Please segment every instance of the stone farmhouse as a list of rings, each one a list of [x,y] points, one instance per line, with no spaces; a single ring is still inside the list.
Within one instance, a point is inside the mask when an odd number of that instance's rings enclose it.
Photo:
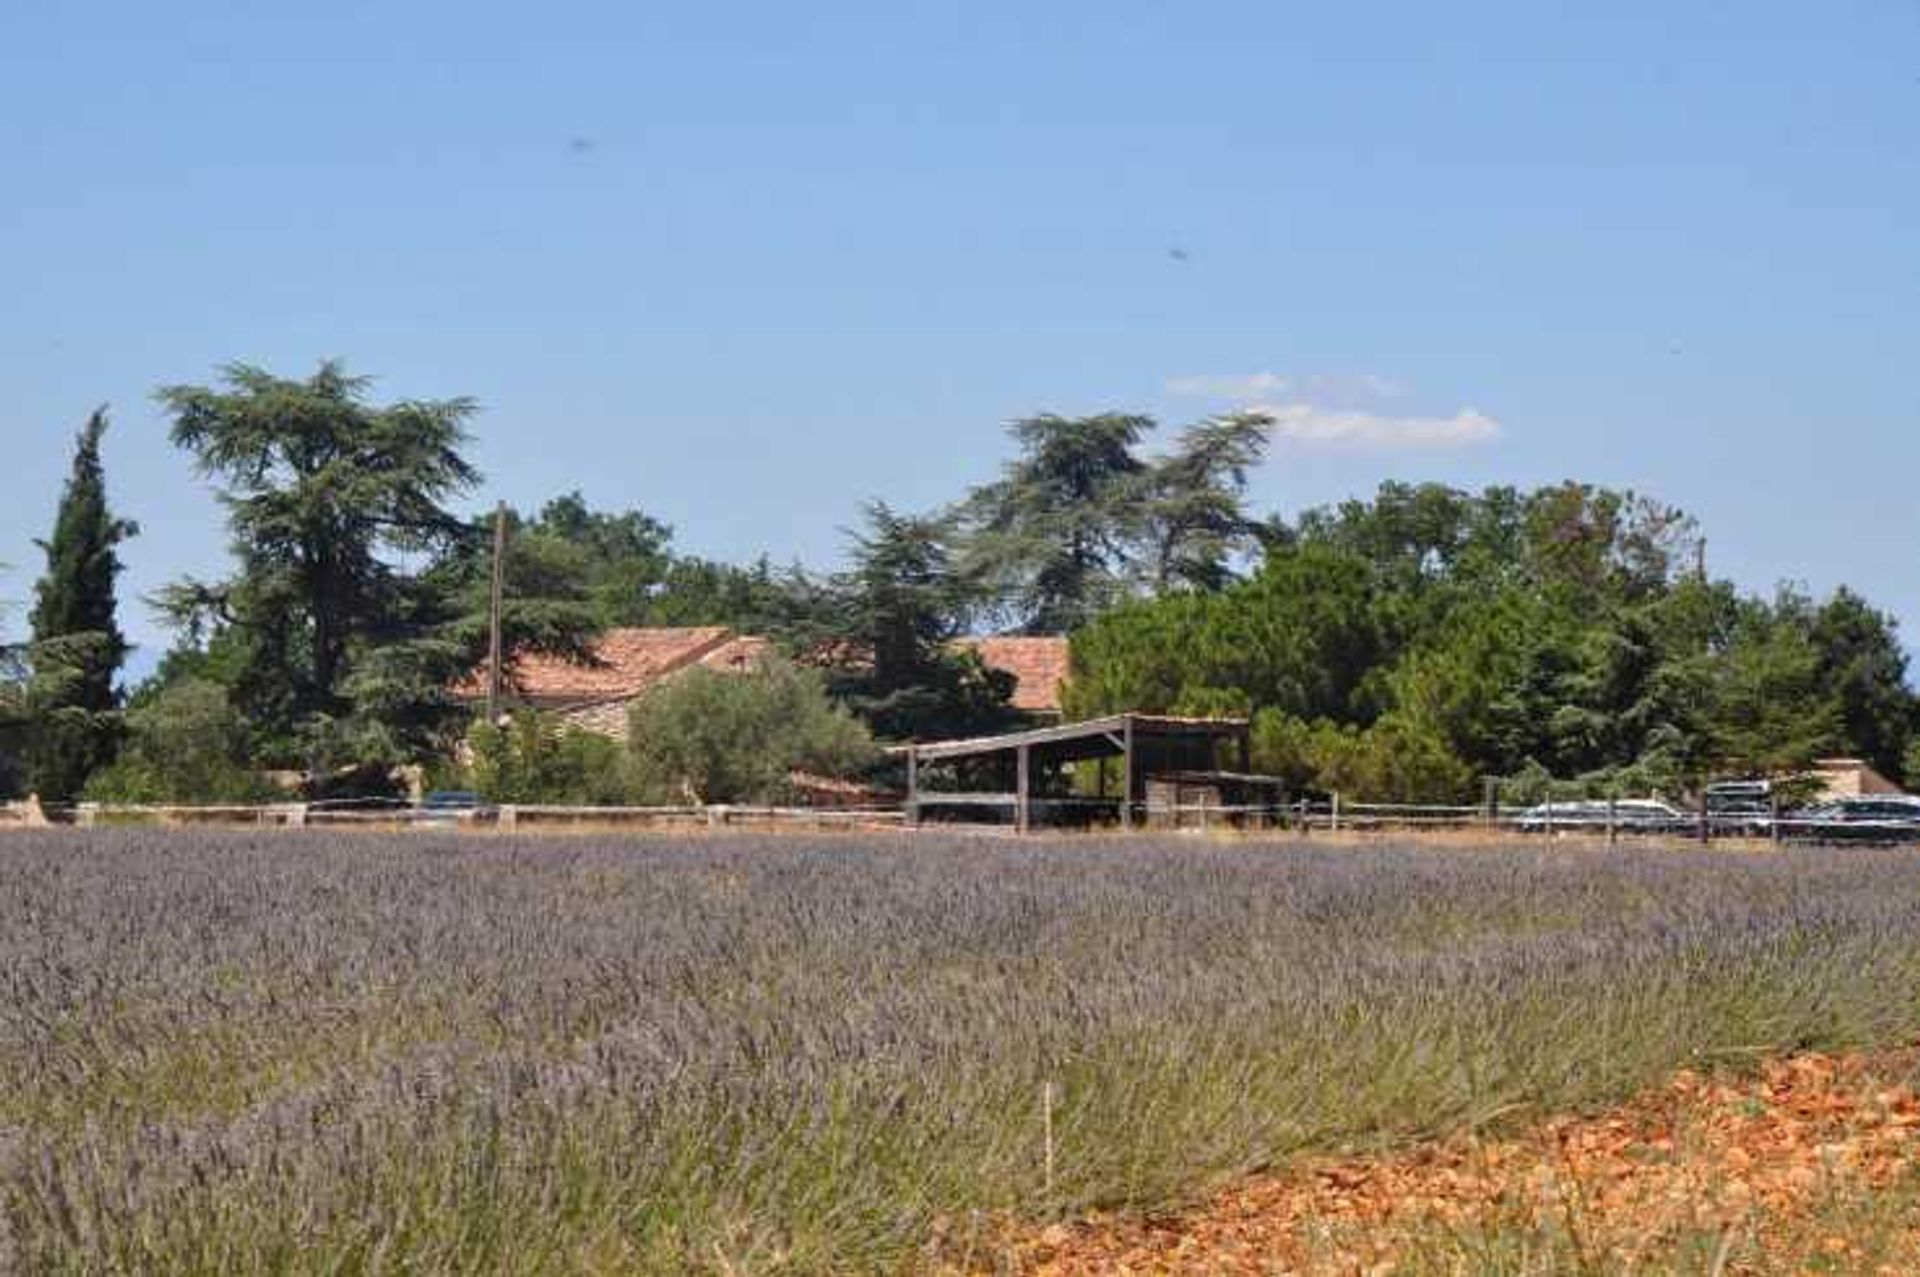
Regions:
[[[725,626],[616,628],[606,631],[594,646],[592,662],[581,663],[531,652],[516,659],[507,671],[507,705],[551,712],[575,726],[617,739],[626,739],[630,705],[653,687],[690,669],[703,668],[723,673],[747,673],[773,652],[771,641],[763,637],[740,634]],[[1065,637],[996,636],[961,639],[957,645],[976,651],[986,665],[1013,675],[1012,707],[1038,721],[1058,720],[1061,712],[1061,688],[1068,673],[1068,643]],[[472,705],[484,701],[484,674],[478,671],[455,688],[456,697]]]

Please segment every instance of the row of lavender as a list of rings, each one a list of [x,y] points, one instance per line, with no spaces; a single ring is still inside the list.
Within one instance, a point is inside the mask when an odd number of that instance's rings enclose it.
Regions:
[[[1319,1148],[1616,1095],[1681,1064],[1740,1063],[1772,1049],[1905,1038],[1920,1029],[1920,859],[1882,850],[1708,856],[1651,849],[1343,850],[1282,840],[1215,846],[1137,839],[1004,842],[932,835],[546,839],[70,829],[0,839],[0,1271],[896,1271],[984,1246],[997,1218],[1172,1200],[1213,1176]]]

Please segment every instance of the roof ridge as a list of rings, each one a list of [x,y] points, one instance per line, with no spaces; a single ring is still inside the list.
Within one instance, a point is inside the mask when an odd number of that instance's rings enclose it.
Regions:
[[[698,663],[739,637],[729,626],[715,626],[713,627],[684,627],[688,629],[704,629],[711,628],[718,632],[706,641],[688,652],[682,658],[664,666],[662,673],[672,672]]]

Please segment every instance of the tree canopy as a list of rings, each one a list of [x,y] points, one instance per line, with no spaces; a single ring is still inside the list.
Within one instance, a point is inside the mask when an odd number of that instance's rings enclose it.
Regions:
[[[1010,722],[1011,677],[986,668],[974,653],[953,646],[985,604],[981,582],[957,560],[952,518],[905,515],[878,501],[864,507],[864,527],[851,536],[850,566],[832,582],[833,622],[828,628],[829,688],[881,738],[902,739],[992,731]]]
[[[1436,485],[1384,485],[1374,500],[1311,511],[1273,537],[1257,573],[1214,594],[1164,595],[1115,608],[1075,634],[1069,710],[1083,716],[1120,709],[1254,713],[1258,761],[1297,782],[1387,798],[1435,800],[1476,796],[1482,779],[1537,772],[1635,788],[1679,788],[1715,774],[1760,774],[1801,767],[1824,753],[1858,753],[1898,780],[1914,733],[1915,704],[1893,622],[1846,590],[1818,605],[1792,589],[1759,599],[1697,574],[1697,529],[1682,513],[1632,494],[1568,483],[1525,493],[1496,487],[1475,495]]]
[[[474,538],[474,528],[448,508],[477,484],[480,476],[464,457],[472,400],[370,402],[370,381],[329,360],[305,381],[288,380],[242,363],[224,368],[221,389],[179,384],[159,391],[175,443],[192,453],[201,472],[221,484],[236,567],[225,582],[180,582],[162,601],[188,632],[208,634],[206,671],[221,678],[256,731],[265,757],[281,764],[326,769],[343,761],[401,760],[442,744],[455,713],[445,689],[483,650],[485,626],[442,580],[406,564],[445,555]]]
[[[923,515],[869,502],[838,572],[728,564],[677,550],[672,528],[639,508],[597,510],[576,490],[507,517],[503,635],[510,653],[540,651],[586,661],[596,632],[619,625],[721,625],[770,637],[813,673],[784,667],[744,689],[693,676],[635,724],[677,738],[616,758],[545,721],[489,726],[474,740],[501,791],[634,790],[762,795],[779,782],[741,774],[715,734],[729,730],[794,742],[770,714],[798,714],[831,758],[858,755],[857,741],[972,734],[1011,725],[1010,682],[954,641],[989,629],[1072,636],[1071,716],[1127,710],[1253,715],[1258,762],[1300,784],[1408,800],[1475,797],[1485,778],[1559,776],[1635,792],[1686,787],[1712,775],[1786,771],[1825,753],[1857,753],[1897,780],[1920,764],[1906,657],[1892,620],[1848,589],[1818,600],[1790,587],[1757,597],[1704,575],[1699,528],[1683,511],[1634,493],[1570,482],[1530,491],[1391,482],[1372,495],[1282,518],[1248,510],[1248,483],[1270,444],[1271,419],[1249,412],[1190,422],[1156,451],[1154,418],[1119,412],[1076,417],[1044,413],[1011,423],[1013,454],[994,479]],[[334,770],[445,759],[470,722],[450,691],[479,664],[487,642],[492,516],[462,511],[480,483],[466,456],[469,399],[374,401],[370,382],[329,361],[303,381],[231,364],[214,385],[162,389],[174,439],[218,485],[232,537],[234,571],[217,582],[180,581],[159,600],[183,631],[142,700],[136,754],[153,771],[168,722],[206,718],[215,687],[235,716],[214,734],[258,767]],[[0,759],[16,757],[37,680],[0,670]],[[108,566],[119,535],[102,501],[73,519],[92,539],[59,561]],[[117,661],[118,630],[62,612],[76,651],[95,633]],[[111,681],[89,673],[89,706]]]
[[[24,700],[28,718],[27,787],[49,802],[67,802],[78,796],[90,775],[111,762],[119,736],[117,676],[128,649],[117,619],[116,580],[122,568],[116,547],[138,531],[132,522],[115,517],[109,508],[100,448],[108,424],[104,410],[95,411],[81,430],[51,536],[39,542],[47,566],[36,586],[28,654],[31,673]]]
[[[1253,543],[1256,526],[1242,508],[1248,473],[1264,454],[1272,420],[1257,414],[1238,414],[1198,423],[1184,430],[1169,455],[1143,456],[1139,448],[1158,425],[1152,417],[1134,414],[1109,413],[1077,418],[1045,414],[1016,421],[1008,428],[1019,450],[998,479],[973,489],[956,509],[970,566],[990,588],[1002,614],[1027,634],[1065,634],[1137,592],[1217,588],[1226,582],[1232,558]]]

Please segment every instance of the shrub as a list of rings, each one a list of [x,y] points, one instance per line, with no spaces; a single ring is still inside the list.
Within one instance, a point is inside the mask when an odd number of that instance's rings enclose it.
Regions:
[[[280,795],[250,764],[252,732],[223,687],[206,680],[189,677],[171,685],[125,713],[127,741],[117,762],[91,778],[85,796],[98,801],[241,803],[273,798]]]
[[[833,776],[853,775],[875,764],[879,754],[866,728],[828,698],[819,675],[776,660],[749,674],[726,674],[694,668],[652,690],[635,705],[630,715],[630,748],[636,785],[652,800],[704,803],[776,802],[788,795],[790,774],[798,770]]]
[[[630,801],[633,789],[628,764],[618,743],[604,736],[578,729],[551,715],[534,712],[518,712],[505,727],[478,720],[466,737],[471,757],[460,781],[492,802],[591,805],[616,805]]]

